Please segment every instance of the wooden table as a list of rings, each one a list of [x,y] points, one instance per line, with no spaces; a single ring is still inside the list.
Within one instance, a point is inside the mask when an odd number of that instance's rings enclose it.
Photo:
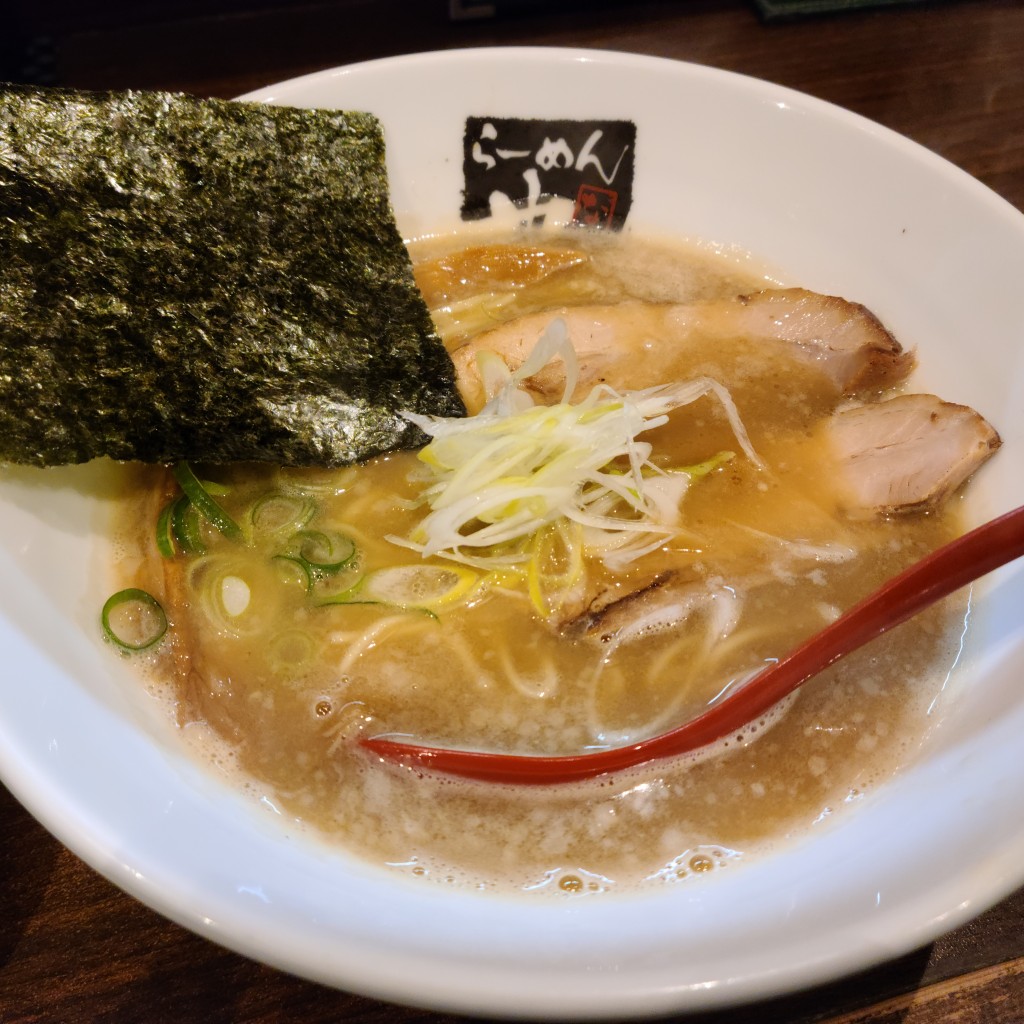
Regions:
[[[81,87],[174,88],[223,98],[308,71],[388,54],[464,46],[546,44],[613,48],[694,61],[773,80],[852,109],[915,139],[955,162],[1024,211],[1024,4],[1017,0],[978,0],[882,8],[767,24],[742,0],[688,0],[581,4],[556,2],[483,20],[451,22],[445,0],[311,0],[307,3],[181,0],[172,2],[14,2],[11,15],[0,14],[0,37],[6,35],[8,75]],[[106,882],[50,837],[4,790],[0,789],[0,1023],[9,1024],[91,1022],[234,1022],[441,1021],[449,1018],[324,989],[244,959],[172,925]],[[850,979],[759,1006],[686,1018],[692,1024],[745,1022],[915,1024],[1021,1024],[1024,1012],[1024,889],[975,921],[920,951]]]

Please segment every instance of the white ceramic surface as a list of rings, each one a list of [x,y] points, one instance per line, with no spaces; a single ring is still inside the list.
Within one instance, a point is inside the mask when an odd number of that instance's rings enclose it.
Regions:
[[[445,889],[384,873],[293,832],[190,763],[126,667],[96,640],[103,549],[96,537],[107,500],[103,473],[91,468],[54,471],[0,470],[0,774],[25,805],[68,846],[121,887],[202,935],[278,966],[353,991],[424,1006],[499,1015],[603,1017],[720,1006],[802,987],[907,951],[975,914],[1024,882],[1023,758],[1024,566],[1007,567],[974,589],[974,626],[949,688],[950,715],[916,765],[827,829],[762,860],[688,884],[642,895],[530,900]],[[371,109],[385,124],[396,211],[409,236],[452,223],[460,202],[465,117],[626,118],[637,122],[635,195],[628,230],[689,238],[769,261],[782,278],[868,303],[921,358],[920,385],[981,408],[1003,433],[1005,448],[981,473],[971,491],[970,514],[977,520],[1024,503],[1024,303],[1024,216],[951,165],[879,126],[780,87],[696,66],[605,52],[511,49],[438,53],[341,68],[268,88],[251,98],[277,103]]]

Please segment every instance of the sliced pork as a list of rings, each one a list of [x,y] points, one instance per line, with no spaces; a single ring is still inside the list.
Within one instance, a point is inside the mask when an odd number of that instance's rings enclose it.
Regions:
[[[470,248],[416,263],[414,271],[416,282],[426,302],[431,308],[493,291],[510,291],[534,284],[554,274],[586,262],[588,257],[583,251],[557,246],[485,245]]]
[[[639,389],[692,376],[690,342],[743,337],[755,343],[788,345],[793,357],[817,366],[843,395],[900,383],[912,369],[914,360],[866,307],[839,298],[799,289],[779,289],[737,297],[686,304],[627,303],[570,307],[523,317],[474,338],[453,353],[463,398],[472,412],[480,408],[485,398],[476,365],[476,354],[484,349],[498,353],[514,371],[525,359],[555,316],[564,319],[580,364],[579,384],[573,397],[578,400],[599,381],[614,380],[617,389]],[[530,380],[528,385],[546,401],[558,401],[564,385],[564,374],[557,363]]]
[[[836,412],[826,426],[827,439],[848,495],[847,513],[872,515],[924,510],[934,508],[969,478],[1001,445],[1000,437],[982,416],[969,407],[951,403],[929,394],[908,394]]]
[[[775,340],[792,344],[803,357],[819,366],[843,393],[893,386],[906,378],[914,364],[913,354],[904,350],[873,313],[865,307],[839,297],[793,288],[764,291],[717,303],[708,303],[706,310],[691,306],[699,320],[693,325],[720,335],[737,334],[763,341]]]

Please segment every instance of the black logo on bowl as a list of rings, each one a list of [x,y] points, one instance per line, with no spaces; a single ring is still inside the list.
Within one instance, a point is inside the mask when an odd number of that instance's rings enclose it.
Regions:
[[[514,209],[522,225],[542,225],[554,201],[561,199],[570,219],[581,225],[620,229],[628,216],[632,196],[636,126],[633,122],[614,120],[540,120],[534,119],[471,117],[466,122],[464,141],[464,199],[460,215],[465,220],[484,219]]]

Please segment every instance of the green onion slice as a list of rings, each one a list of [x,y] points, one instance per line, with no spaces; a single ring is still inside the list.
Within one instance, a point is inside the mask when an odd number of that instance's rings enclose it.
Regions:
[[[249,509],[249,520],[256,533],[273,536],[300,530],[308,525],[316,513],[317,509],[316,503],[308,497],[274,492],[261,496]]]
[[[167,615],[158,601],[146,591],[138,588],[127,588],[114,594],[104,603],[101,613],[101,624],[105,637],[124,651],[139,651],[151,647],[163,637],[168,627]]]
[[[480,574],[462,565],[441,566],[412,564],[381,568],[368,573],[353,590],[361,601],[375,601],[394,606],[432,611],[455,603],[465,598],[479,582]]]
[[[312,592],[315,579],[310,567],[304,560],[296,556],[279,554],[271,557],[277,566],[281,580],[287,584],[300,583],[307,593]]]
[[[424,616],[435,621],[439,621],[439,616],[433,608],[422,605],[404,604],[365,595],[361,591],[362,579],[359,583],[345,591],[327,597],[315,602],[315,606],[321,608],[344,606],[377,606],[400,612]]]
[[[221,532],[227,538],[239,541],[243,539],[242,531],[238,525],[216,500],[209,489],[195,474],[187,462],[182,461],[176,464],[173,470],[174,477],[199,513]],[[218,485],[212,489],[222,490]]]
[[[306,564],[315,578],[335,574],[351,563],[357,552],[355,542],[348,536],[337,532],[317,530],[302,530],[294,533],[290,540],[290,549],[294,556]]]
[[[358,595],[358,587],[354,587],[345,591],[322,599],[315,602],[315,607],[348,606],[362,605],[363,606],[383,605],[386,603],[379,600],[362,597]]]
[[[184,553],[199,555],[206,553],[206,545],[202,536],[202,524],[197,510],[187,495],[182,494],[172,504],[169,511],[171,527],[174,539]]]
[[[157,548],[161,556],[165,558],[173,558],[176,552],[173,525],[173,512],[177,500],[171,500],[163,507],[157,521],[155,537]]]

